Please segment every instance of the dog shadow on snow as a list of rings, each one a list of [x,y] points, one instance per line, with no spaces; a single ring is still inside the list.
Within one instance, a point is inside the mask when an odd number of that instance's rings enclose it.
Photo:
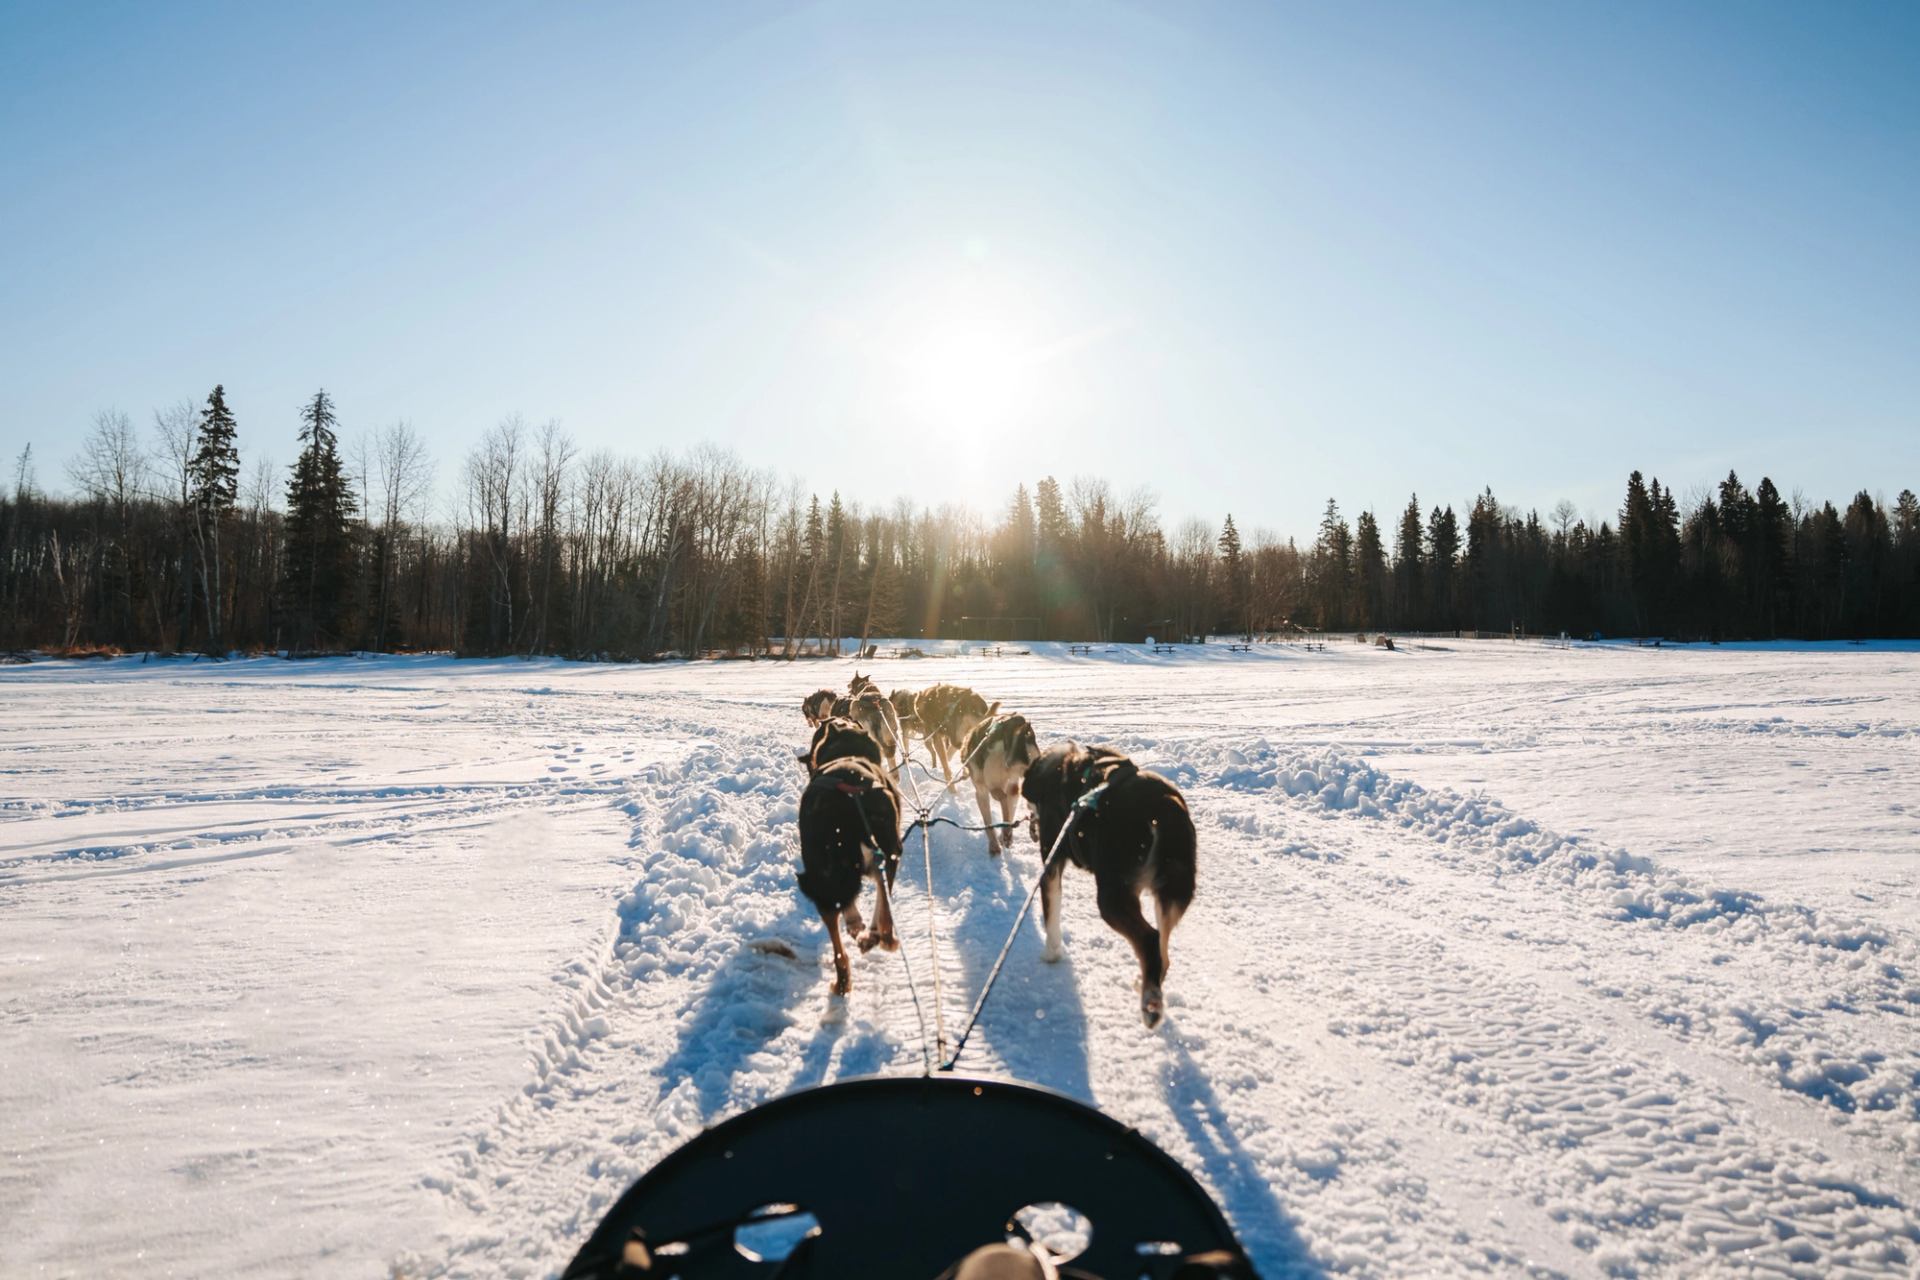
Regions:
[[[763,950],[744,939],[734,955],[716,968],[707,986],[677,1028],[677,1045],[662,1065],[661,1097],[668,1095],[686,1079],[695,1083],[703,1113],[710,1118],[727,1109],[734,1096],[733,1081],[789,1029],[806,1018],[806,1011],[826,996],[831,970],[822,966],[818,954],[825,940],[816,910],[795,888],[787,912],[753,932],[754,938],[791,946],[794,956]],[[784,1074],[784,1066],[775,1063],[768,1074]]]
[[[957,1070],[980,1069],[989,1049],[1013,1078],[1042,1085],[1092,1103],[1087,1024],[1071,952],[1054,964],[1044,962],[1039,898],[1035,897]],[[936,892],[949,904],[970,890],[970,902],[943,943],[943,951],[959,960],[965,989],[943,991],[950,1054],[1039,869],[1040,854],[1022,829],[1014,853],[989,857],[983,835],[936,826],[932,851]],[[911,837],[901,877],[915,871],[924,894],[924,866],[917,832]],[[903,912],[906,927],[924,932],[924,903],[916,894],[912,909]],[[978,822],[970,810],[965,821]]]
[[[661,1096],[692,1080],[704,1114],[714,1117],[737,1102],[736,1077],[759,1066],[769,1076],[787,1077],[790,1061],[759,1063],[789,1029],[825,1012],[781,1091],[806,1087],[827,1079],[871,1074],[918,1055],[920,1030],[910,1011],[892,1025],[875,1026],[858,1016],[862,1001],[877,985],[904,986],[906,976],[897,953],[853,953],[855,993],[845,1001],[829,997],[824,935],[816,910],[792,887],[790,906],[780,917],[754,930],[754,937],[784,942],[795,951],[792,957],[762,951],[744,941],[735,955],[719,966],[677,1030],[677,1043],[662,1067]],[[1070,956],[1051,966],[1043,962],[1038,900],[1019,933],[959,1070],[985,1066],[988,1048],[1010,1075],[1091,1101],[1085,1017]],[[949,1053],[1037,872],[1038,856],[1026,840],[1015,857],[988,858],[982,835],[936,826],[933,837],[934,887],[947,922],[939,942],[946,975],[941,994]],[[917,831],[908,836],[896,889],[896,932],[910,960],[931,1041],[936,1025],[926,927],[925,867]],[[874,899],[868,890],[862,906],[871,919]],[[971,893],[964,912],[952,910],[962,895]],[[962,981],[952,982],[952,962],[958,959]]]
[[[1168,1037],[1169,1051],[1164,1083],[1166,1106],[1185,1132],[1204,1177],[1215,1190],[1244,1247],[1255,1260],[1265,1280],[1324,1280],[1327,1273],[1311,1254],[1256,1161],[1240,1141],[1206,1073],[1176,1037]]]
[[[831,1068],[836,1079],[878,1073],[904,1053],[917,1059],[918,1025],[877,1027],[859,1017],[859,1005],[879,984],[904,984],[897,954],[876,950],[863,954],[851,946],[855,988],[851,998],[830,997],[831,965],[825,960],[826,938],[816,909],[793,887],[791,907],[780,917],[754,930],[754,939],[791,947],[793,955],[764,950],[744,940],[734,956],[718,967],[689,1014],[680,1021],[676,1047],[662,1066],[661,1097],[666,1097],[686,1079],[694,1082],[703,1114],[713,1118],[740,1100],[733,1083],[740,1074],[762,1064],[767,1077],[785,1077],[792,1060],[783,1055],[778,1063],[756,1064],[756,1058],[770,1052],[788,1029],[817,1019],[818,1025],[790,1078],[779,1079],[777,1093],[821,1084]],[[900,930],[903,945],[920,947],[912,956],[916,979],[925,985],[925,932]],[[874,899],[869,891],[862,907],[871,919]]]

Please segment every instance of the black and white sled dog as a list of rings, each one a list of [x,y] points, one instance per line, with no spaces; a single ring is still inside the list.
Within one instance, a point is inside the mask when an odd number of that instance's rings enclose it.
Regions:
[[[1012,713],[992,715],[974,725],[961,745],[962,754],[985,827],[990,857],[1012,846],[1012,832],[1003,833],[995,827],[990,802],[998,801],[1003,823],[1011,824],[1023,779],[1034,760],[1040,755],[1035,734],[1025,716]]]
[[[885,759],[881,747],[861,725],[844,716],[831,716],[816,725],[807,751],[796,757],[811,777],[834,760],[846,758],[864,759],[877,767],[884,767]]]
[[[1163,776],[1140,769],[1118,750],[1069,744],[1043,752],[1026,771],[1023,786],[1043,856],[1051,851],[1071,813],[1076,815],[1065,843],[1065,859],[1094,873],[1100,917],[1132,945],[1140,965],[1141,1012],[1147,1027],[1157,1026],[1164,1014],[1163,984],[1169,965],[1169,937],[1194,897],[1196,873],[1196,835],[1189,810],[1179,790]],[[1047,961],[1061,957],[1060,897],[1064,859],[1054,864],[1041,884]],[[1143,918],[1139,897],[1150,890],[1155,900],[1157,929]]]
[[[840,930],[841,922],[863,952],[878,946],[888,950],[898,949],[890,905],[890,893],[901,855],[899,797],[891,779],[878,763],[858,756],[844,756],[829,760],[814,770],[800,800],[798,819],[802,860],[796,881],[802,893],[817,909],[831,939],[835,972],[832,993],[843,996],[852,990],[850,965]],[[862,884],[873,879],[878,889],[873,928],[866,928],[859,906]]]
[[[807,696],[802,703],[803,714],[809,725],[817,726],[837,714],[846,715],[847,699],[832,690],[823,688]]]

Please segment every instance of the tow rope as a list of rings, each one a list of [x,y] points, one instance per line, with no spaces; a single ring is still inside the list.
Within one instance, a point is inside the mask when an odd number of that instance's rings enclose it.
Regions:
[[[936,1054],[929,1054],[926,1020],[904,945],[900,952],[920,1029],[923,1076],[931,1075],[934,1056],[941,1057],[940,1072],[952,1072],[981,1016],[1027,914],[1066,845],[1066,840],[1080,814],[1093,811],[1107,785],[1104,781],[1077,799],[1073,804],[1011,926],[951,1053],[947,1052],[941,991],[936,904],[932,872],[930,828],[940,822],[971,832],[1014,829],[1019,825],[1008,821],[977,826],[934,815],[932,811],[951,791],[992,736],[988,733],[960,763],[960,772],[950,777],[931,803],[925,803],[910,770],[920,763],[913,759],[900,717],[889,698],[880,699],[891,721],[916,815],[901,836],[918,827],[921,831],[928,906],[928,942],[931,955]],[[890,919],[894,914],[883,865],[878,883]],[[857,807],[877,854],[881,851],[862,805]]]

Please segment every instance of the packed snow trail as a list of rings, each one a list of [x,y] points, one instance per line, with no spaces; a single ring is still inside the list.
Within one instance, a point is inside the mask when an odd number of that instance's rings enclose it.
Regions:
[[[958,679],[1030,715],[1043,740],[1111,741],[1182,785],[1200,827],[1200,893],[1173,939],[1167,1024],[1141,1028],[1131,951],[1097,919],[1090,876],[1066,873],[1066,959],[1043,964],[1038,921],[1026,921],[959,1069],[1009,1074],[1089,1100],[1158,1141],[1218,1196],[1265,1274],[1911,1275],[1920,1256],[1920,956],[1905,865],[1878,851],[1915,834],[1904,800],[1871,789],[1914,763],[1920,728],[1920,659],[1911,654],[1643,654],[1459,645],[1439,653],[1077,660],[887,664],[883,684]],[[25,1224],[0,1242],[0,1271],[163,1269],[552,1275],[635,1176],[698,1128],[796,1087],[858,1074],[920,1072],[920,1034],[899,956],[856,953],[852,997],[830,999],[824,930],[793,887],[801,694],[850,674],[849,663],[615,668],[384,660],[157,673],[56,664],[3,676],[0,821],[0,1192]],[[1040,865],[1030,839],[990,860],[983,836],[940,826],[932,832],[935,895],[927,902],[915,834],[897,886],[900,934],[927,998],[926,914],[933,907],[948,1031],[956,1031]],[[1706,849],[1722,837],[1713,795],[1684,772],[1731,776],[1752,756],[1740,803],[1771,809],[1774,856],[1650,857],[1609,830],[1647,831],[1648,792],[1674,773],[1662,849]],[[1821,890],[1780,843],[1805,811],[1820,843],[1798,855],[1845,877]],[[1501,777],[1503,803],[1447,784],[1466,774]],[[1577,746],[1601,717],[1633,746]],[[1539,758],[1582,771],[1583,789],[1538,775]],[[978,820],[964,782],[941,812]],[[1534,795],[1578,832],[1529,810]]]

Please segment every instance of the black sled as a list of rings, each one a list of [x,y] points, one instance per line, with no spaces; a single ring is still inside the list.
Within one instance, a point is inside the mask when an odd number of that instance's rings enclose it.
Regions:
[[[723,1122],[667,1155],[624,1194],[563,1273],[566,1280],[814,1280],[891,1277],[907,1280],[965,1280],[972,1275],[1050,1275],[1076,1280],[1249,1280],[1256,1275],[1218,1206],[1183,1168],[1142,1135],[1083,1104],[1051,1091],[1009,1082],[942,1074],[928,1077],[855,1079],[793,1093]],[[1045,1264],[1028,1255],[1016,1216],[1027,1205],[1068,1205],[1083,1217],[1084,1249]]]

